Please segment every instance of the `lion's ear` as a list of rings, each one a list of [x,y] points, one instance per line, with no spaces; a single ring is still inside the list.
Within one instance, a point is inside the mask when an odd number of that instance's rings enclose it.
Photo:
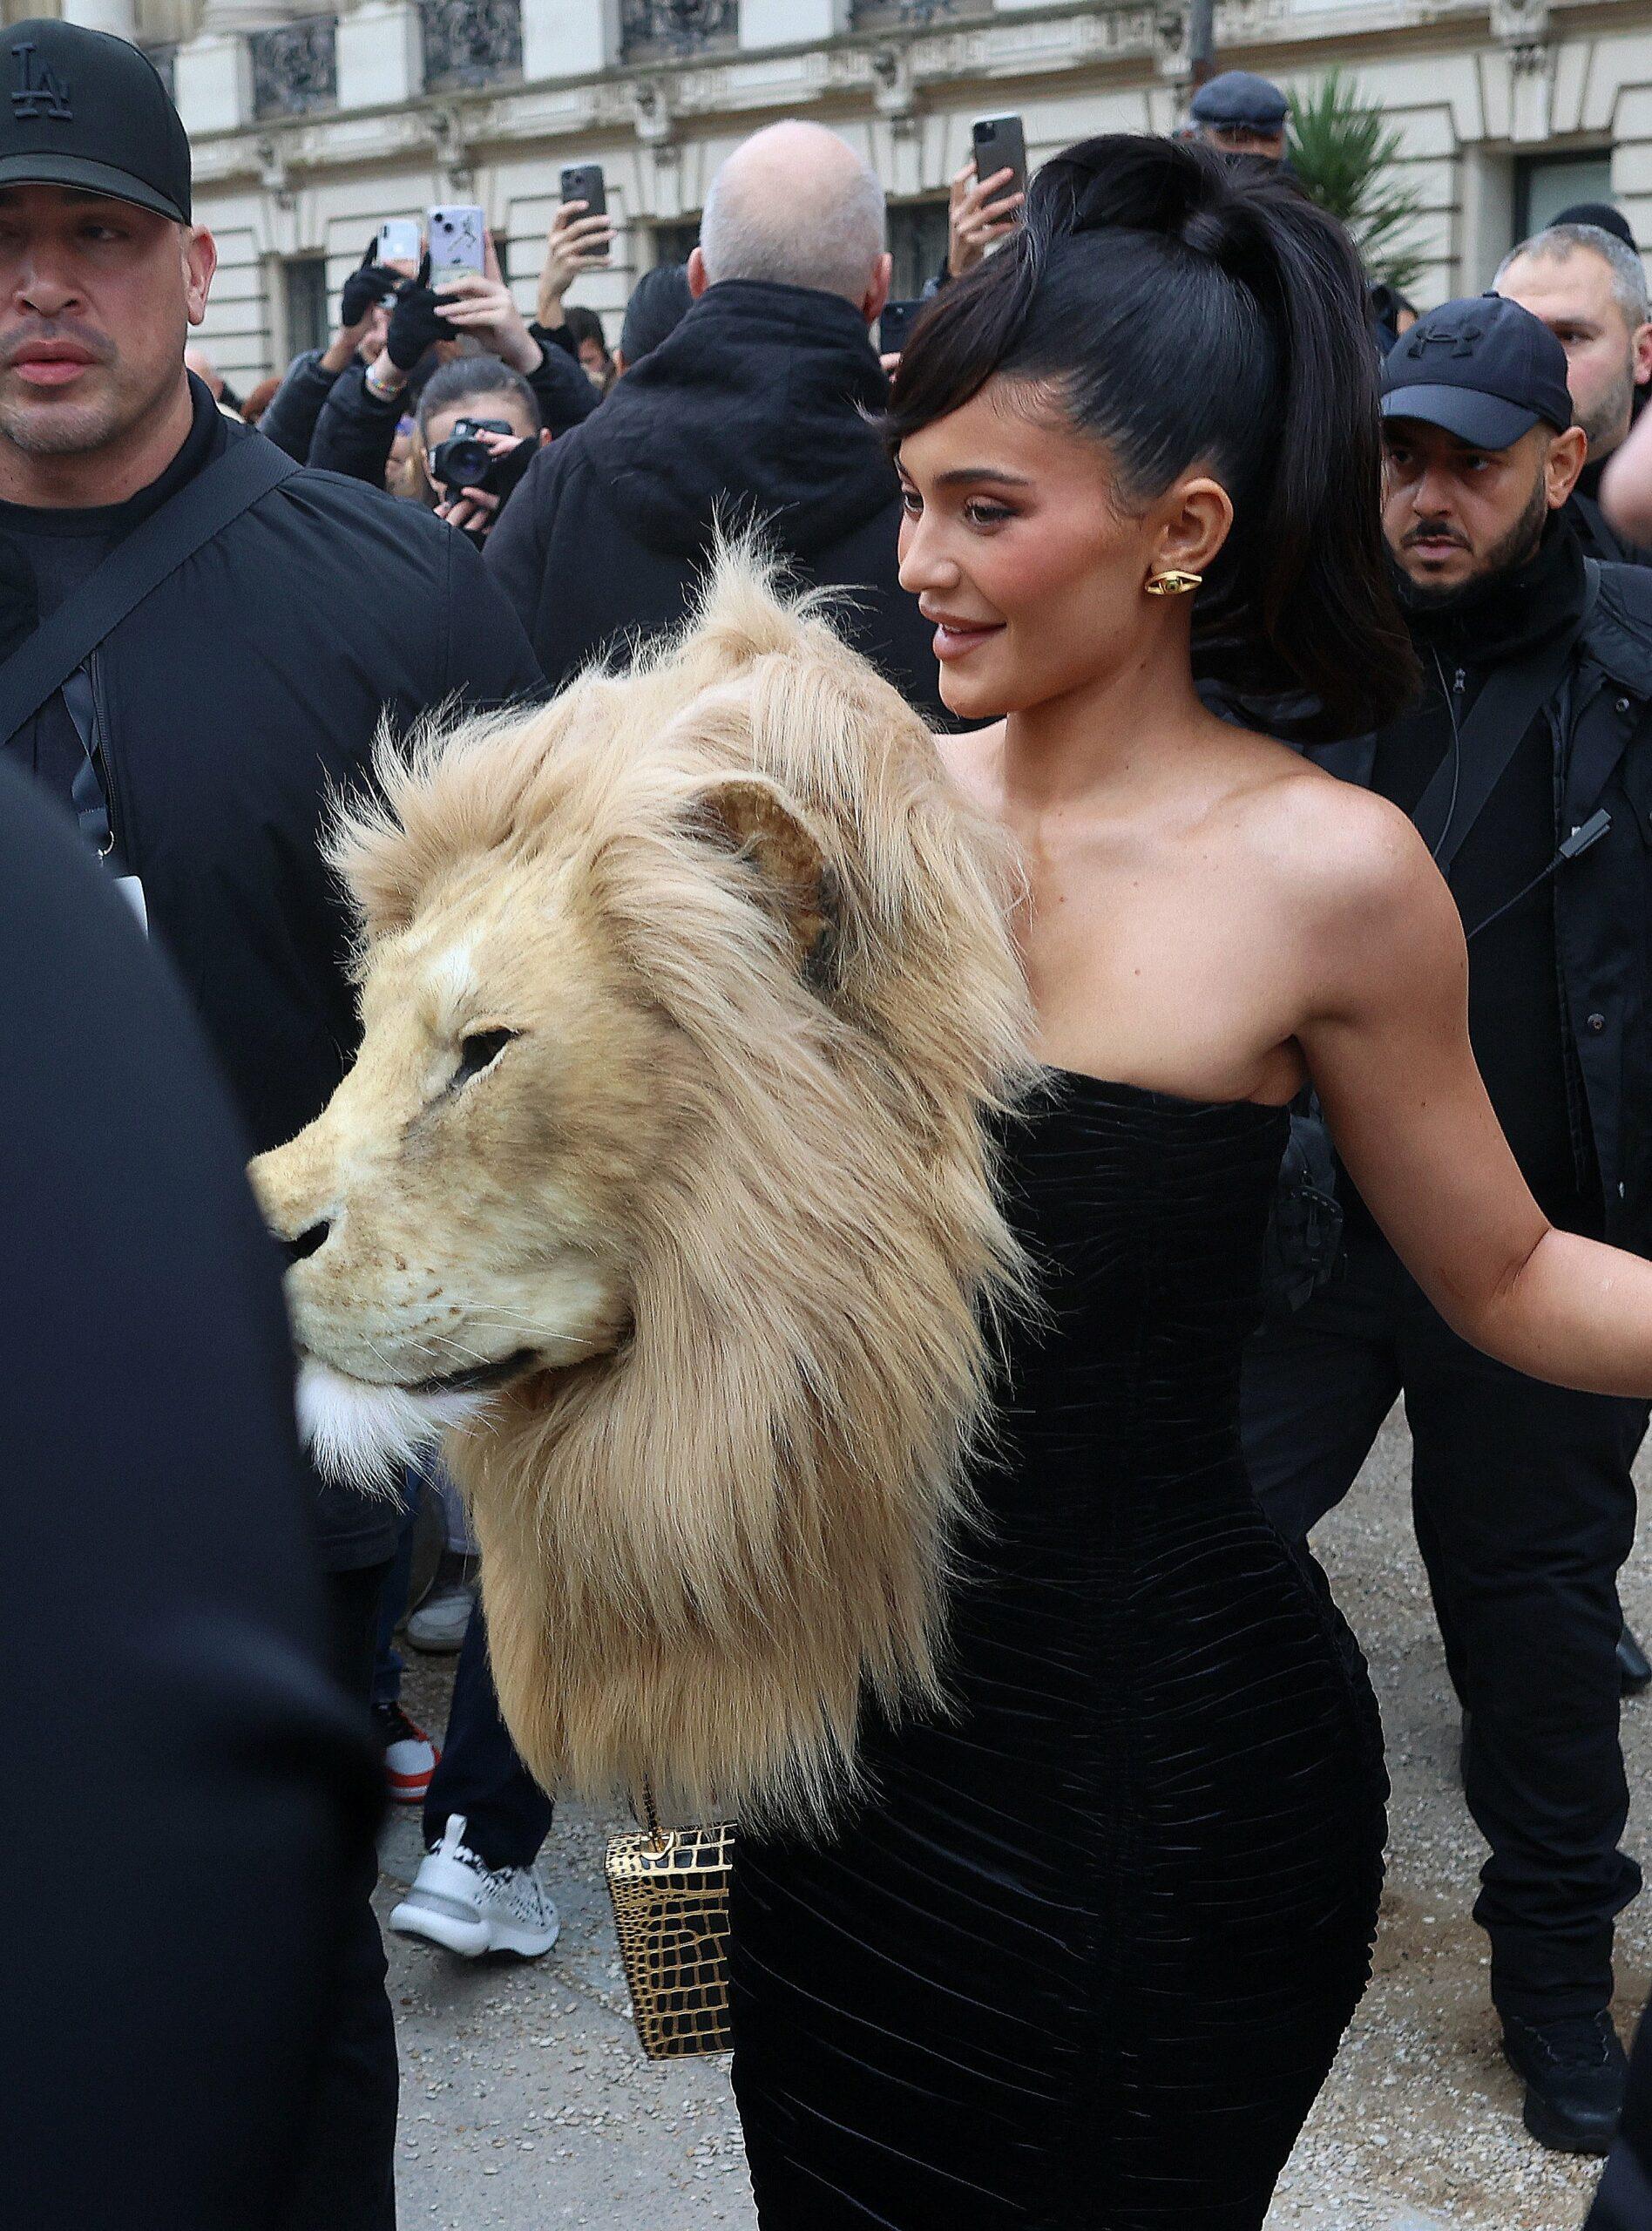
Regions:
[[[760,776],[741,775],[721,779],[706,786],[697,800],[705,825],[755,865],[769,902],[792,933],[803,973],[822,987],[829,976],[837,907],[836,883],[821,841],[806,817],[777,785]]]

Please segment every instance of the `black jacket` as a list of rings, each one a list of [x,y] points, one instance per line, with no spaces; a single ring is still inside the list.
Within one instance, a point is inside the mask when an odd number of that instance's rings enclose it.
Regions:
[[[366,383],[366,367],[356,361],[335,378],[317,410],[307,460],[320,469],[338,471],[382,488],[399,419],[413,405],[406,388],[388,401],[377,397]],[[542,424],[555,436],[569,431],[592,415],[601,399],[581,367],[551,336],[532,327],[541,348],[541,363],[526,376],[538,406]]]
[[[1571,1046],[1601,1175],[1608,1239],[1647,1256],[1652,1251],[1652,573],[1636,566],[1600,565],[1597,593],[1567,674],[1546,709],[1556,771],[1556,837],[1581,826],[1601,807],[1611,816],[1607,835],[1559,871],[1553,884],[1562,1021]],[[1310,747],[1310,756],[1330,771],[1369,787],[1377,740]]]
[[[1588,555],[1604,563],[1618,562],[1652,566],[1652,550],[1628,542],[1606,519],[1598,497],[1604,465],[1604,461],[1586,465],[1566,509]]]
[[[346,1887],[369,1857],[383,1774],[362,1712],[329,1674],[294,1426],[290,1353],[274,1255],[240,1167],[246,1147],[198,1028],[117,894],[63,819],[0,767],[0,1037],[7,1048],[0,1136],[0,1346],[6,1357],[1,1605],[8,1639],[7,1785],[21,1834],[10,1852],[11,1895],[28,1922],[7,1932],[9,2019],[0,2038],[8,2215],[19,2224],[113,2231],[140,2223],[199,2231],[274,2231],[310,2113],[317,2053],[335,2014],[331,1985]],[[137,1924],[107,1932],[87,1927],[110,1893],[106,1842],[88,1822],[90,1794],[120,1823],[119,1882]]]
[[[681,620],[707,559],[716,519],[763,521],[800,581],[855,590],[845,613],[850,637],[931,718],[940,715],[931,631],[897,580],[900,493],[878,434],[862,414],[882,407],[886,386],[861,318],[849,302],[822,292],[733,280],[710,288],[669,336],[620,380],[595,417],[537,458],[490,538],[485,559],[522,618],[552,688],[626,636],[653,636]]]
[[[285,1142],[323,1108],[350,1059],[357,1028],[344,966],[349,925],[317,843],[329,786],[361,783],[382,718],[398,727],[450,701],[488,705],[537,691],[540,677],[519,627],[466,540],[424,510],[329,474],[304,471],[261,498],[162,584],[108,637],[89,663],[95,722],[119,852],[142,883],[152,933],[173,960],[224,1069],[255,1151]],[[345,1569],[389,1556],[393,1514],[351,1491],[327,1490],[320,1502],[328,1562]],[[226,425],[230,442],[261,439],[254,431]]]
[[[258,431],[300,464],[307,462],[319,416],[339,376],[322,366],[322,351],[308,349],[294,359],[260,421]],[[378,477],[381,485],[383,476],[382,468]]]

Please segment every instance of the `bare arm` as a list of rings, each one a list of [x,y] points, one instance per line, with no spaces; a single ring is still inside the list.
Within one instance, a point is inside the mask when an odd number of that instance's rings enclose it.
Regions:
[[[1317,925],[1317,980],[1298,1037],[1339,1151],[1359,1191],[1408,1269],[1454,1330],[1483,1351],[1527,1374],[1586,1390],[1639,1396],[1652,1393],[1652,1265],[1624,1252],[1552,1228],[1532,1197],[1499,1126],[1470,1050],[1467,1029],[1467,957],[1460,924],[1446,888],[1409,823],[1376,800],[1361,800],[1351,875],[1345,853],[1337,864],[1341,887]]]

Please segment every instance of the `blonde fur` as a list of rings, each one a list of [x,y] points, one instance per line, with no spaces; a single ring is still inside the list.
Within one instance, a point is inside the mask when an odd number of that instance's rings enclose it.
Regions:
[[[536,1361],[449,1434],[449,1457],[476,1514],[491,1654],[503,1707],[522,1754],[548,1788],[634,1792],[646,1775],[674,1811],[818,1823],[852,1777],[857,1712],[867,1688],[889,1712],[941,1706],[943,1580],[989,1407],[993,1310],[1024,1293],[1024,1266],[994,1196],[991,1122],[1030,1079],[1028,1003],[1005,921],[1012,885],[1001,843],[946,787],[924,726],[808,601],[786,603],[749,547],[725,552],[691,625],[622,675],[590,673],[543,711],[424,736],[410,755],[380,754],[380,802],[341,819],[333,853],[362,913],[365,1070],[310,1131],[254,1170],[278,1231],[334,1216],[342,1236],[288,1274],[300,1341],[336,1373],[377,1377],[362,1339],[416,1381],[439,1355],[433,1312],[460,1309],[470,1353],[502,1354],[519,1337]],[[465,1011],[521,1025],[490,1100],[466,1086],[475,1114],[389,1113],[426,1052],[437,964],[481,978]],[[532,1254],[554,1265],[556,1302],[490,1300],[497,1263]],[[419,1301],[384,1299],[387,1250]],[[531,1130],[527,1102],[555,1106],[555,1124]],[[400,1186],[430,1230],[384,1200]]]

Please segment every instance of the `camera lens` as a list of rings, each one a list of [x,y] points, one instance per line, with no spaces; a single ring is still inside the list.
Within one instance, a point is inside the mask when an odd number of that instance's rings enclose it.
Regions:
[[[439,444],[430,457],[431,477],[441,485],[453,490],[484,485],[492,458],[486,445],[475,437],[456,436]]]

